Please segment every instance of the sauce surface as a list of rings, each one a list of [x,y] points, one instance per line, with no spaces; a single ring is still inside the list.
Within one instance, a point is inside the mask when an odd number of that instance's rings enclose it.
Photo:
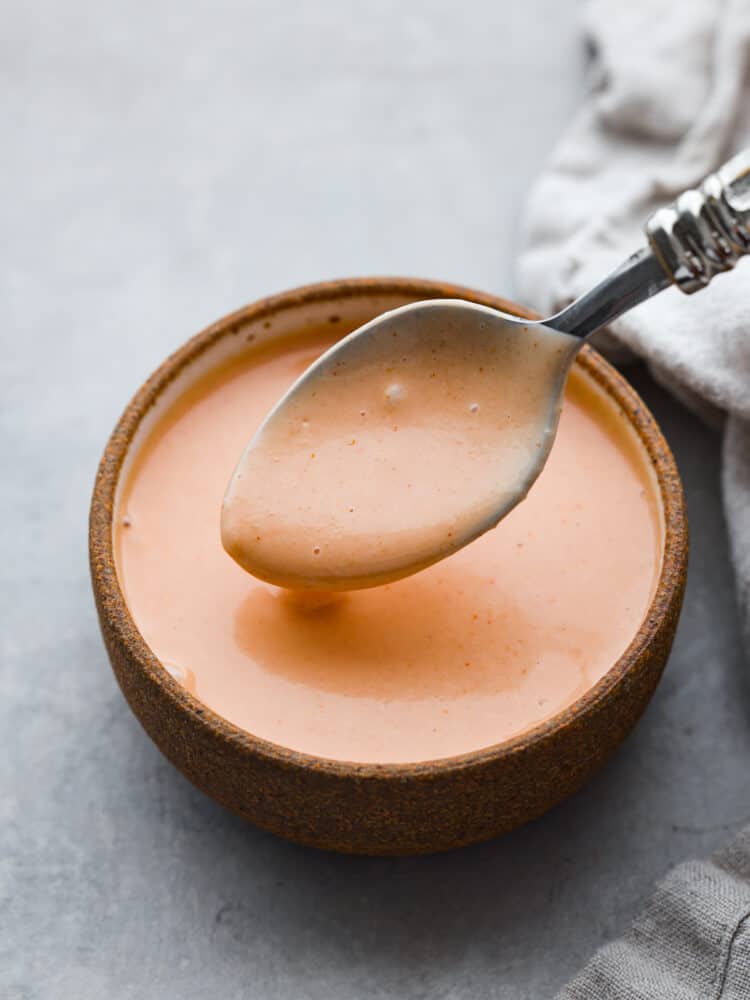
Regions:
[[[393,581],[438,561],[495,525],[525,494],[551,444],[559,413],[560,393],[567,363],[581,341],[559,332],[511,326],[495,310],[441,301],[415,305],[380,316],[371,329],[347,339],[342,350],[323,358],[263,424],[248,445],[230,481],[222,509],[222,538],[225,549],[247,572],[282,587],[346,591]]]
[[[130,611],[146,641],[169,670],[204,703],[240,727],[281,745],[325,757],[363,762],[414,762],[455,755],[498,743],[561,711],[600,679],[631,641],[646,611],[660,562],[662,529],[650,471],[636,441],[612,404],[576,369],[569,380],[558,433],[550,458],[527,498],[495,528],[442,562],[396,583],[336,596],[326,605],[307,604],[245,573],[221,547],[219,511],[226,484],[251,429],[258,426],[284,391],[332,341],[330,334],[311,334],[250,351],[247,357],[203,379],[166,412],[143,445],[126,482],[116,515],[117,570]]]

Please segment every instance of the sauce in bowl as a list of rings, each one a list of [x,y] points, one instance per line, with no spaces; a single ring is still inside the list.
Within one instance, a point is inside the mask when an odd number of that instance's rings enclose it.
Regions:
[[[154,653],[199,699],[239,727],[280,745],[324,757],[362,762],[416,762],[451,756],[498,743],[558,713],[591,687],[607,672],[633,638],[648,607],[660,563],[663,532],[655,482],[643,449],[612,401],[575,366],[569,380],[557,438],[546,466],[526,499],[495,528],[448,558],[407,579],[318,602],[302,603],[243,571],[222,548],[218,518],[225,487],[248,436],[297,377],[333,342],[328,332],[302,334],[248,350],[245,356],[196,381],[157,421],[131,467],[118,504],[115,537],[118,576],[132,617]]]

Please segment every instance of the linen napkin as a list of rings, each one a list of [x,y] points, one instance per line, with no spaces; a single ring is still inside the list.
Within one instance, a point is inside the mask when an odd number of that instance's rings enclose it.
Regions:
[[[584,27],[593,52],[589,96],[531,193],[524,223],[525,249],[519,263],[519,288],[522,299],[548,315],[591,287],[644,243],[643,224],[650,213],[702,179],[736,152],[750,146],[750,0],[590,0],[584,7]],[[723,427],[722,487],[744,634],[750,646],[750,262],[742,262],[730,276],[718,275],[710,286],[689,297],[673,287],[619,320],[595,342],[618,361],[634,354],[645,359],[657,379],[704,418]],[[750,998],[750,828],[711,862],[685,864],[668,875],[625,938],[602,949],[560,996],[562,1000],[736,1000]]]

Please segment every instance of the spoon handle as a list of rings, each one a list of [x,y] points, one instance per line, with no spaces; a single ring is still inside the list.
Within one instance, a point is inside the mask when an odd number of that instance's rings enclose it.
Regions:
[[[630,309],[673,284],[689,295],[705,287],[716,274],[732,269],[739,259],[750,252],[750,150],[745,150],[734,157],[716,172],[708,176],[698,188],[684,192],[670,205],[656,211],[648,220],[645,230],[649,245],[633,255],[603,281],[546,322],[550,327],[584,339]]]

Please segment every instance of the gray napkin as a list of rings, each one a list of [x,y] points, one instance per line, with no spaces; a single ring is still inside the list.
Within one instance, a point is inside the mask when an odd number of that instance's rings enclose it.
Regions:
[[[750,996],[750,829],[746,829],[711,861],[686,863],[676,868],[658,887],[643,911],[623,938],[602,948],[582,971],[558,996],[558,1000],[733,1000],[748,1000]]]
[[[697,183],[735,152],[750,145],[750,0],[590,0],[584,8],[585,30],[594,50],[590,96],[531,193],[525,220],[525,249],[519,264],[519,284],[523,299],[547,315],[588,289],[644,242],[642,226],[651,211]],[[646,359],[655,377],[706,419],[723,426],[723,494],[745,637],[750,643],[750,261],[743,261],[730,276],[719,276],[709,288],[689,297],[672,288],[616,322],[596,345],[621,361],[634,354]],[[562,994],[561,998],[710,1000],[750,996],[750,829],[712,862],[683,864],[666,879],[626,937],[602,950]]]

